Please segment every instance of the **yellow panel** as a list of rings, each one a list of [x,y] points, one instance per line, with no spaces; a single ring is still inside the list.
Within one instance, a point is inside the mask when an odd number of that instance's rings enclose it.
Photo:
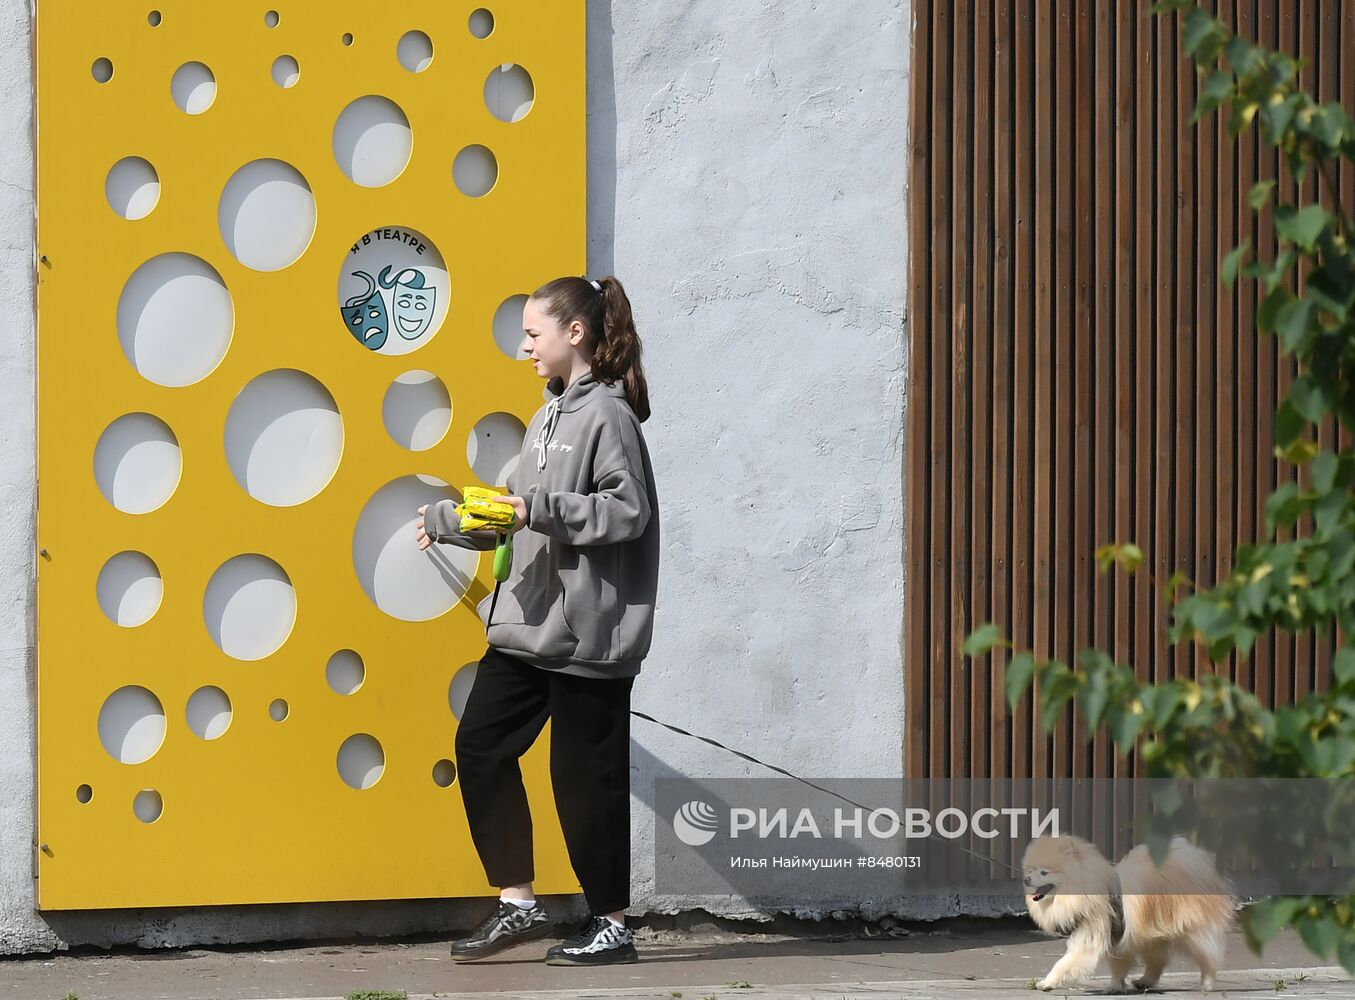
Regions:
[[[482,655],[485,639],[473,605],[493,583],[491,558],[481,557],[475,584],[460,604],[432,622],[406,623],[380,612],[360,587],[351,556],[355,518],[378,488],[402,476],[427,473],[458,487],[476,482],[466,458],[470,429],[487,413],[506,410],[526,422],[542,402],[542,381],[496,348],[490,327],[498,304],[558,275],[585,271],[585,3],[499,0],[491,5],[496,27],[484,40],[467,30],[474,2],[262,2],[40,0],[37,7],[39,512],[38,628],[39,904],[50,909],[471,896],[490,892],[469,837],[458,788],[433,783],[434,762],[455,756],[447,687],[457,669]],[[344,456],[330,485],[308,503],[277,509],[254,500],[237,484],[226,462],[222,431],[231,400],[255,375],[281,367],[307,370],[332,393],[344,420]],[[120,348],[115,316],[122,286],[139,264],[171,250],[198,255],[220,272],[235,305],[234,338],[220,367],[191,387],[163,388],[138,375]],[[416,228],[439,247],[451,277],[450,309],[440,333],[412,355],[386,356],[369,352],[345,331],[335,292],[344,254],[362,233],[388,224]],[[315,195],[318,220],[311,245],[295,264],[275,272],[250,271],[230,254],[218,227],[218,203],[225,183],[239,167],[258,158],[278,158],[301,170]],[[204,624],[203,589],[220,564],[240,553],[263,553],[286,569],[298,595],[295,629],[276,654],[251,663],[219,651]],[[142,410],[166,421],[183,449],[183,476],[170,501],[147,515],[122,514],[102,498],[92,471],[96,441],[113,419]],[[362,188],[346,179],[331,150],[335,118],[353,99],[380,94],[402,107],[412,126],[414,155],[401,177],[384,188]],[[440,375],[453,397],[452,428],[434,449],[413,454],[394,443],[383,428],[382,398],[392,378],[413,368]],[[148,687],[164,706],[168,727],[160,750],[141,764],[121,764],[102,748],[96,724],[107,695],[128,683]],[[119,628],[99,610],[95,582],[106,559],[123,550],[142,551],[158,565],[165,588],[159,611],[140,628]],[[554,815],[544,735],[522,762],[536,825],[538,890],[578,892]],[[160,202],[146,218],[129,222],[111,211],[103,193],[109,166],[127,155],[145,157],[160,174]],[[536,104],[512,125],[489,115],[482,92],[491,69],[512,61],[530,70]],[[336,772],[337,748],[354,733],[371,733],[385,748],[385,772],[375,786],[355,791]],[[472,142],[490,147],[499,162],[498,186],[478,200],[460,194],[451,180],[454,155]],[[229,694],[234,716],[224,736],[204,742],[185,723],[190,693],[210,683]],[[170,76],[189,60],[213,70],[218,94],[209,111],[190,117],[171,101]],[[366,683],[348,698],[329,690],[324,669],[332,652],[358,650],[366,664]],[[436,48],[432,65],[415,75],[397,62],[397,40],[411,28],[427,32]],[[164,813],[149,825],[133,815],[133,796],[145,787],[161,793]],[[301,82],[287,90],[274,84],[269,68],[281,53],[298,59]],[[114,64],[110,82],[96,83],[90,68],[102,56]],[[275,697],[289,701],[290,717],[275,723],[267,709]],[[281,15],[275,28],[264,24],[270,6]]]

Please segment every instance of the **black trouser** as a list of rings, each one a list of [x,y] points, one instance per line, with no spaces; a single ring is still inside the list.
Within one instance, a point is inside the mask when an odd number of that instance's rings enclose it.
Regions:
[[[533,744],[548,718],[552,719],[550,770],[556,806],[570,860],[592,912],[599,915],[627,909],[630,901],[629,705],[633,678],[597,679],[566,675],[531,665],[491,647],[481,660],[456,733],[457,776],[474,844],[491,885],[502,887],[531,882],[534,877],[531,818],[518,760]]]

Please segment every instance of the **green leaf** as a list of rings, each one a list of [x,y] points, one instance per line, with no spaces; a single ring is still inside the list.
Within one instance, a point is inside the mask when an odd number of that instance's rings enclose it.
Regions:
[[[1141,727],[1146,720],[1146,715],[1137,713],[1118,705],[1111,705],[1107,714],[1107,725],[1115,745],[1120,754],[1127,754],[1132,747]]]
[[[1311,953],[1325,959],[1334,949],[1340,932],[1332,913],[1320,913],[1315,917],[1305,912],[1294,922],[1300,937]]]
[[[1225,46],[1226,57],[1229,65],[1233,72],[1239,76],[1245,76],[1251,73],[1260,63],[1262,56],[1260,50],[1253,46],[1240,36],[1234,36]]]
[[[1333,657],[1332,666],[1333,675],[1338,687],[1355,686],[1355,647],[1341,647]]]
[[[1301,897],[1268,897],[1253,904],[1244,911],[1244,920],[1248,938],[1262,945],[1272,940],[1281,929],[1289,925],[1294,916],[1304,904],[1305,900]]]
[[[1300,437],[1308,422],[1298,410],[1291,399],[1287,398],[1276,411],[1273,429],[1273,439],[1276,445],[1282,448],[1286,448]]]
[[[1335,485],[1338,466],[1336,455],[1328,451],[1323,451],[1314,458],[1310,471],[1314,490],[1319,493],[1329,493]]]
[[[1310,253],[1331,218],[1327,211],[1318,204],[1306,206],[1296,211],[1290,206],[1280,206],[1275,212],[1275,229],[1277,237],[1291,241]]]
[[[1216,69],[1210,74],[1202,88],[1191,118],[1192,123],[1197,122],[1208,114],[1215,110],[1232,95],[1234,86],[1231,74]]]
[[[1281,101],[1263,106],[1260,110],[1265,138],[1272,144],[1281,144],[1285,131],[1289,129],[1302,98],[1297,94],[1291,94]],[[1292,75],[1292,69],[1286,69],[1281,61],[1272,65],[1272,78],[1278,73]],[[1282,79],[1276,83],[1286,82]]]
[[[1304,287],[1305,297],[1317,308],[1326,312],[1339,322],[1344,323],[1348,317],[1352,302],[1355,302],[1355,282],[1348,277],[1332,275],[1325,266],[1315,270],[1308,275]]]
[[[1314,327],[1314,303],[1306,299],[1296,299],[1287,302],[1279,309],[1275,317],[1275,330],[1285,350],[1293,353],[1306,354]]]
[[[1006,666],[1005,675],[1005,693],[1009,707],[1014,707],[1030,686],[1033,680],[1035,665],[1033,655],[1028,652],[1023,652],[1014,657]]]
[[[1257,326],[1264,333],[1270,333],[1275,330],[1278,314],[1283,307],[1294,299],[1291,293],[1285,288],[1276,288],[1268,294],[1259,307],[1257,313]]]
[[[1175,681],[1157,687],[1152,706],[1152,722],[1155,732],[1165,729],[1172,715],[1180,704],[1182,693],[1179,685]]]
[[[1236,279],[1238,268],[1250,245],[1250,241],[1248,238],[1232,250],[1224,259],[1222,265],[1222,279],[1228,287],[1232,287]]]
[[[1095,729],[1099,726],[1109,701],[1110,690],[1108,674],[1103,663],[1097,663],[1087,673],[1086,680],[1080,692],[1080,705],[1086,719],[1087,737],[1091,738]]]
[[[1350,125],[1349,120],[1340,104],[1330,101],[1316,110],[1308,122],[1308,132],[1330,151],[1339,147]]]
[[[1271,179],[1259,182],[1252,186],[1248,195],[1248,203],[1252,209],[1259,210],[1268,202],[1276,181]]]
[[[1311,376],[1304,374],[1294,381],[1287,398],[1299,416],[1311,423],[1319,423],[1330,410],[1330,403],[1325,391]]]
[[[1003,642],[1002,632],[996,624],[987,623],[971,633],[966,639],[963,646],[963,655],[967,657],[974,657],[982,655]]]
[[[1342,967],[1353,976],[1355,976],[1355,933],[1348,929],[1337,943],[1337,958]]]
[[[1293,524],[1302,513],[1304,505],[1299,493],[1297,484],[1289,482],[1283,484],[1274,491],[1266,501],[1265,510],[1268,531],[1273,534],[1277,526],[1287,527]]]
[[[1195,59],[1197,63],[1212,61],[1224,41],[1220,36],[1226,32],[1224,26],[1207,12],[1195,6],[1188,12],[1183,22],[1182,35],[1184,51]]]

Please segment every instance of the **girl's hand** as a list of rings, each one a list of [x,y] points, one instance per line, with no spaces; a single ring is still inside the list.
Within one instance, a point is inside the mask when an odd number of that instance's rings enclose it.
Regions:
[[[429,505],[423,505],[416,510],[420,518],[416,521],[416,537],[420,551],[426,550],[432,543],[425,530],[425,524],[424,517]]]
[[[493,501],[507,504],[513,507],[516,517],[510,533],[514,533],[525,527],[527,520],[527,509],[525,499],[516,496],[499,495],[489,498]]]

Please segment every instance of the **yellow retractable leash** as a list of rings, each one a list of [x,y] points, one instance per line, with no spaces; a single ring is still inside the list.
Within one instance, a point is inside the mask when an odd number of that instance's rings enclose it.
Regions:
[[[513,507],[507,503],[490,501],[491,497],[502,494],[498,491],[472,486],[463,489],[463,501],[454,508],[461,517],[459,528],[463,532],[482,529],[494,529],[498,534],[493,563],[493,573],[496,584],[487,621],[491,620],[500,585],[509,577],[512,561],[513,543],[511,529],[517,516]]]

